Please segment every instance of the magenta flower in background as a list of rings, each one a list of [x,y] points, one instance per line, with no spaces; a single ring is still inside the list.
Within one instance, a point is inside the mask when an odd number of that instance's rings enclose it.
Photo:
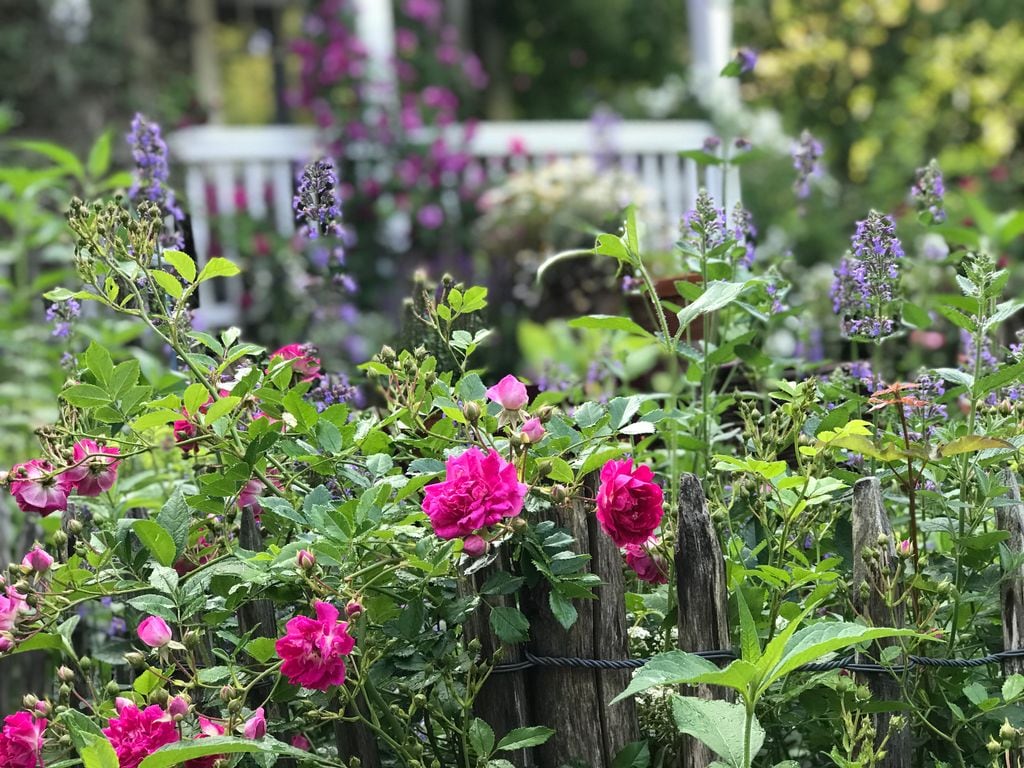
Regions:
[[[444,212],[440,205],[434,203],[430,203],[420,208],[417,212],[417,222],[426,229],[435,230],[441,227],[444,222]]]
[[[140,623],[137,631],[140,639],[147,645],[153,648],[161,648],[168,644],[172,638],[172,633],[170,628],[162,618],[155,616],[149,616]]]
[[[114,749],[119,761],[119,768],[137,768],[144,759],[162,746],[178,741],[178,731],[171,715],[157,705],[151,705],[142,710],[126,700],[118,698],[117,702],[118,708],[118,717],[109,719],[109,727],[102,730]]]
[[[9,474],[9,483],[10,491],[20,509],[25,512],[34,512],[44,516],[54,511],[66,509],[70,485],[63,475],[56,474],[53,465],[48,461],[41,459],[36,459],[13,466]]]
[[[506,410],[517,411],[523,408],[528,403],[528,394],[525,386],[515,376],[508,374],[495,385],[486,390],[486,396],[491,400],[498,403]]]
[[[300,734],[295,734],[289,743],[295,748],[305,751],[310,751],[312,745],[304,735]]]
[[[210,737],[217,737],[225,735],[226,730],[224,726],[207,718],[202,715],[198,715],[199,731],[196,736],[197,740]],[[218,761],[224,759],[225,755],[209,755],[191,759],[184,764],[185,768],[214,768]]]
[[[55,560],[48,553],[37,544],[24,557],[21,564],[32,571],[39,574],[45,574],[52,566]]]
[[[647,545],[638,545],[632,544],[625,547],[625,557],[627,565],[635,572],[640,580],[653,584],[667,584],[668,567],[664,557],[650,550]]]
[[[285,635],[276,642],[275,648],[282,661],[281,673],[293,684],[311,689],[323,691],[344,684],[346,673],[345,658],[353,649],[356,641],[348,634],[346,622],[339,621],[339,610],[329,603],[318,601],[315,605],[316,619],[304,616],[296,616],[287,622]]]
[[[292,367],[293,372],[299,376],[301,381],[305,382],[312,381],[321,374],[321,362],[317,354],[316,347],[310,344],[289,344],[278,349],[271,354],[271,358],[279,357],[287,361],[294,361]]]
[[[69,486],[73,486],[78,495],[90,497],[97,496],[111,488],[116,480],[119,460],[112,457],[120,455],[120,449],[115,446],[100,446],[92,439],[81,439],[73,447],[73,466],[64,472],[63,476]]]
[[[597,497],[597,517],[601,527],[617,546],[644,545],[657,529],[663,516],[663,492],[660,486],[654,482],[652,469],[645,465],[634,467],[632,458],[621,460],[609,460],[600,472],[600,485]]]
[[[245,723],[243,729],[243,734],[245,738],[255,740],[262,739],[267,734],[267,725],[265,717],[265,712],[263,707],[259,707]]]
[[[0,731],[0,765],[4,768],[37,768],[42,765],[41,752],[43,745],[43,734],[47,726],[47,719],[37,718],[27,712],[19,712],[5,718],[3,727]]]
[[[539,442],[543,437],[546,431],[538,417],[532,417],[525,422],[521,429],[522,435],[526,437],[531,444]]]
[[[519,481],[515,467],[503,459],[493,448],[486,454],[474,446],[457,456],[449,458],[446,463],[446,477],[444,481],[427,485],[424,489],[423,510],[430,519],[436,535],[445,539],[463,538],[504,518],[517,516],[521,511],[528,486]]]

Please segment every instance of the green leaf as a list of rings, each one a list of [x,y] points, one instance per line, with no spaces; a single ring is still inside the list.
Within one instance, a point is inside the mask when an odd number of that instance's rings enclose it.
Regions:
[[[175,300],[181,299],[184,290],[179,280],[167,272],[153,268],[149,273],[150,278]]]
[[[74,407],[91,408],[105,405],[110,402],[110,397],[107,391],[97,386],[89,384],[71,385],[60,393],[61,398]]]
[[[174,539],[164,528],[154,521],[146,519],[141,519],[134,522],[132,529],[146,548],[150,551],[159,563],[164,566],[171,566],[175,560],[176,550]]]
[[[227,259],[222,257],[214,257],[208,261],[200,273],[196,282],[201,283],[213,278],[220,277],[228,277],[236,275],[240,273],[239,267]]]
[[[186,282],[193,283],[196,277],[196,265],[192,258],[187,254],[178,250],[169,249],[163,251],[161,255],[164,261],[171,265]]]
[[[471,747],[478,757],[489,757],[494,750],[495,740],[495,736],[489,724],[479,718],[474,718],[469,727],[467,736]]]
[[[230,412],[237,405],[241,402],[241,398],[237,396],[226,396],[218,399],[213,402],[207,410],[204,420],[206,424],[211,424]]]
[[[955,439],[939,447],[939,456],[946,457],[991,449],[1004,448],[1014,450],[1013,444],[1001,439],[978,435],[967,435]]]
[[[58,718],[66,727],[73,744],[81,757],[84,768],[119,768],[118,758],[112,746],[102,732],[98,725],[83,713],[73,709],[67,709]]]
[[[601,234],[597,236],[594,252],[599,255],[607,255],[621,261],[630,262],[631,260],[629,251],[626,245],[620,237],[612,234]]]
[[[503,643],[510,643],[525,642],[529,636],[529,621],[525,615],[516,608],[503,606],[498,606],[491,609],[489,620],[491,628]]]
[[[89,346],[84,354],[83,359],[87,368],[93,375],[101,385],[107,385],[112,379],[114,368],[113,362],[109,351],[103,346],[94,341]]]
[[[611,768],[650,768],[650,750],[646,741],[638,741],[629,743],[616,754],[611,764]]]
[[[1019,698],[1024,692],[1024,675],[1018,674],[1013,674],[1004,681],[1002,688],[1002,695],[1004,700],[1008,702]]]
[[[716,281],[709,284],[699,298],[686,306],[678,314],[680,328],[686,328],[696,318],[723,308],[735,301],[745,288],[745,283],[739,283],[723,281]]]
[[[70,150],[53,143],[41,141],[20,141],[15,143],[16,147],[41,154],[52,160],[60,167],[80,179],[84,179],[84,169],[81,162]]]
[[[276,656],[276,638],[260,637],[252,640],[245,646],[245,651],[259,663],[265,663]]]
[[[575,623],[578,617],[578,612],[570,600],[558,592],[553,590],[549,594],[549,606],[554,616],[561,626],[567,630],[571,628]]]
[[[86,166],[89,176],[95,179],[101,177],[109,170],[112,144],[112,132],[109,128],[101,134],[92,146],[87,157]]]
[[[555,733],[554,729],[542,726],[526,727],[513,729],[498,742],[496,749],[503,751],[512,751],[536,746],[544,743]]]
[[[627,688],[610,702],[612,704],[648,689],[659,686],[683,684],[703,674],[717,672],[718,668],[715,664],[699,656],[681,651],[671,651],[653,656],[635,675]]]
[[[605,315],[590,315],[569,320],[568,326],[577,328],[626,331],[637,336],[651,337],[650,333],[634,321],[623,316]]]
[[[161,509],[156,518],[157,524],[167,532],[173,542],[175,550],[174,555],[175,560],[181,555],[187,545],[191,519],[191,513],[186,503],[180,486],[178,486]]]
[[[256,740],[224,736],[217,736],[178,742],[164,746],[148,756],[140,763],[139,768],[167,768],[181,764],[189,760],[213,755],[247,753],[263,753],[275,755],[289,756],[295,759],[305,761],[315,761],[315,756],[270,738]]]
[[[978,381],[975,396],[980,398],[1001,387],[1024,376],[1024,362],[1011,365],[1002,366],[996,371],[983,377]]]
[[[679,730],[698,739],[734,768],[749,768],[750,763],[744,762],[744,740],[746,721],[746,712],[743,705],[719,700],[709,700],[693,697],[672,696],[672,716]],[[752,759],[764,743],[765,732],[755,717],[751,723],[750,753]]]
[[[874,628],[850,622],[822,621],[800,629],[790,636],[784,647],[781,659],[767,673],[761,683],[760,690],[763,691],[775,681],[805,664],[815,660],[826,654],[864,642],[891,637],[907,637],[916,636],[914,631],[888,628]]]
[[[200,409],[210,398],[209,392],[203,384],[197,382],[190,385],[185,391],[183,398],[183,403],[186,410],[189,415],[194,416],[198,413]]]
[[[737,589],[736,596],[739,611],[741,646],[741,659],[755,664],[761,658],[761,650],[757,628],[741,589]]]

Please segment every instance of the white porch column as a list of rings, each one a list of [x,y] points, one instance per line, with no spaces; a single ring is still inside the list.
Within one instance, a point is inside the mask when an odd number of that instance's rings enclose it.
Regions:
[[[699,76],[716,76],[732,57],[732,0],[687,0],[690,41],[695,72]]]
[[[373,95],[374,99],[386,104],[392,102],[397,92],[393,62],[395,54],[394,19],[392,0],[355,0],[354,5],[356,12],[356,30],[359,37],[366,47],[368,53],[370,76],[375,86]]]

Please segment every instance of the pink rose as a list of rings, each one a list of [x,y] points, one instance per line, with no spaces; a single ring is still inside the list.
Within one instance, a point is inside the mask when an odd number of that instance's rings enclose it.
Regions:
[[[504,518],[517,516],[521,512],[528,485],[519,482],[515,467],[506,461],[492,448],[486,455],[475,445],[456,457],[449,458],[446,463],[446,479],[426,486],[422,508],[430,519],[437,536],[446,539],[465,537],[481,528],[492,525]]]
[[[645,544],[658,527],[663,516],[663,491],[653,480],[653,472],[648,466],[641,465],[634,468],[632,459],[618,460],[609,460],[600,472],[600,485],[597,497],[597,517],[601,527],[618,547]]]
[[[316,564],[316,559],[314,554],[307,550],[303,549],[298,552],[296,558],[296,565],[302,570],[312,570]]]
[[[629,544],[625,548],[625,557],[627,565],[635,572],[640,580],[653,584],[663,584],[667,583],[668,566],[663,557],[642,545]]]
[[[523,425],[521,429],[522,435],[526,437],[531,444],[538,443],[543,437],[545,433],[545,429],[541,423],[539,418],[534,417],[527,420]]]
[[[290,743],[292,747],[305,751],[310,751],[311,747],[311,744],[305,736],[301,734],[297,734],[292,737]]]
[[[12,631],[16,626],[18,619],[21,615],[30,611],[24,596],[19,593],[11,587],[7,587],[6,594],[0,596],[0,631]]]
[[[147,645],[153,648],[161,648],[169,643],[172,638],[172,633],[170,628],[162,618],[155,616],[149,616],[140,623],[137,630],[139,638]]]
[[[282,661],[281,673],[293,684],[321,691],[344,684],[346,671],[344,659],[354,648],[355,641],[347,632],[347,623],[338,621],[339,613],[337,608],[327,602],[316,602],[315,607],[317,619],[298,615],[287,622],[285,635],[276,642],[275,648]]]
[[[311,381],[319,376],[321,372],[321,362],[317,355],[316,347],[310,344],[289,344],[277,350],[272,354],[271,358],[281,358],[287,361],[293,361],[292,368],[293,373],[298,375],[299,379],[304,382]]]
[[[136,705],[118,699],[118,717],[109,719],[109,727],[102,730],[114,748],[119,762],[119,768],[138,768],[141,761],[162,746],[178,741],[178,731],[172,717],[157,705],[150,705],[141,711]]]
[[[265,717],[265,712],[263,707],[258,707],[251,717],[244,723],[243,732],[244,737],[249,739],[256,740],[261,739],[267,734],[267,725]]]
[[[42,765],[40,753],[43,745],[43,733],[47,725],[47,719],[37,719],[28,712],[19,712],[5,718],[3,727],[0,733],[0,764],[5,768],[37,768]]]
[[[13,466],[8,476],[10,491],[20,509],[25,512],[34,512],[44,516],[54,511],[66,509],[70,485],[62,475],[55,473],[55,469],[49,461],[37,459]]]
[[[22,561],[21,565],[38,574],[45,574],[52,566],[55,560],[47,552],[37,545],[25,555]]]
[[[474,534],[463,538],[463,552],[470,557],[479,557],[486,553],[489,547],[488,542],[480,536]]]
[[[197,739],[222,736],[225,734],[225,728],[220,724],[210,720],[202,715],[198,715],[199,728],[199,732],[196,736]],[[185,768],[212,768],[217,762],[226,756],[222,755],[210,755],[191,759],[184,763]]]
[[[528,394],[525,386],[514,376],[510,374],[504,377],[495,385],[486,390],[486,394],[489,399],[500,404],[505,409],[511,411],[517,411],[523,408],[528,402]]]
[[[116,480],[119,461],[111,457],[120,455],[120,449],[115,446],[100,446],[92,439],[82,439],[73,445],[73,458],[74,466],[64,472],[63,476],[69,486],[74,486],[76,494],[89,497],[97,496],[111,488]]]

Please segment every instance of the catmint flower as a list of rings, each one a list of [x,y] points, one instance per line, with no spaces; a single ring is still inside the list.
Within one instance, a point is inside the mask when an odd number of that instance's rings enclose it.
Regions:
[[[47,321],[53,323],[54,327],[51,333],[53,337],[65,339],[70,336],[74,320],[80,315],[81,307],[80,303],[72,297],[66,300],[54,302],[47,308],[46,315]]]
[[[170,175],[167,146],[162,137],[160,126],[137,112],[132,121],[127,137],[135,166],[133,181],[128,193],[129,199],[136,205],[146,200],[157,205],[164,216],[170,216],[176,221],[182,221],[185,215],[177,202],[173,189],[168,184]],[[161,244],[170,248],[182,248],[183,238],[180,232],[175,231],[161,236]]]
[[[337,197],[337,177],[330,161],[321,159],[305,166],[299,177],[297,194],[293,197],[293,207],[302,222],[299,232],[303,237],[314,240],[322,236],[343,237],[343,231],[340,223],[341,209]]]
[[[737,242],[737,246],[743,249],[743,253],[737,262],[748,269],[753,265],[755,257],[755,239],[757,235],[757,229],[754,223],[752,214],[738,201],[732,211],[731,220],[732,236]]]
[[[740,74],[745,74],[754,70],[758,59],[758,53],[753,49],[748,47],[744,47],[738,50],[736,59],[739,64]]]
[[[681,234],[683,243],[700,252],[705,253],[723,242],[726,234],[725,213],[723,209],[716,208],[713,200],[707,190],[702,188],[698,193],[694,208],[684,214],[681,224]]]
[[[793,166],[797,173],[794,183],[794,190],[797,197],[802,200],[810,196],[810,179],[820,175],[821,171],[819,160],[823,153],[823,146],[806,128],[794,146],[791,154],[793,161]]]
[[[916,170],[914,183],[911,189],[911,194],[920,215],[927,217],[930,223],[941,223],[945,221],[946,215],[944,208],[944,196],[945,190],[942,172],[934,158],[929,164]]]
[[[973,369],[975,357],[977,350],[973,334],[963,329],[960,332],[961,360],[964,367],[969,370]],[[985,336],[980,353],[980,362],[983,371],[991,371],[999,366],[999,358],[993,353],[990,339]]]
[[[900,276],[899,264],[904,254],[902,246],[895,233],[895,225],[891,217],[872,211],[865,220],[860,221],[851,240],[851,253],[844,257],[834,272],[835,277],[830,291],[834,313],[841,317],[841,330],[845,336],[879,339],[892,334],[895,329],[892,307],[898,292]]]
[[[712,154],[716,154],[722,142],[720,138],[717,136],[712,135],[705,138],[702,145],[702,148],[705,153]]]

